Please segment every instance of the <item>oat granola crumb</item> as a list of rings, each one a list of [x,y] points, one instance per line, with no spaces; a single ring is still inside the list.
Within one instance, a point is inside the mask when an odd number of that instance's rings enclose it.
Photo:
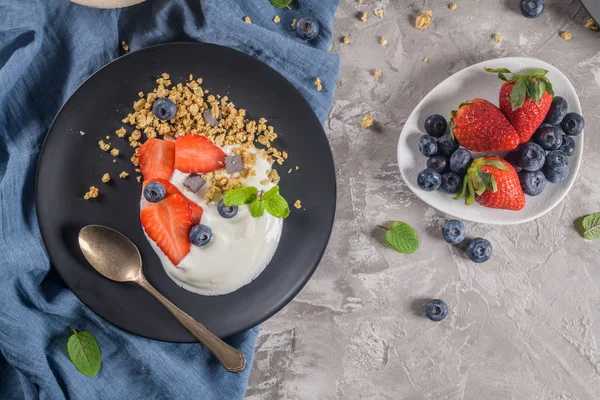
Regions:
[[[380,69],[376,69],[373,74],[376,77],[380,77],[382,75],[382,71]]]
[[[494,34],[493,38],[495,42],[501,42],[502,40],[502,38],[500,34],[496,33],[497,34]]]
[[[293,204],[296,209],[301,209],[302,205],[301,206],[301,202],[298,198],[298,200],[296,200],[294,204]]]
[[[297,166],[296,165],[295,170],[299,170],[299,166]]]
[[[430,60],[428,56],[425,56],[423,60],[425,63],[429,63]]]
[[[89,190],[85,193],[84,198],[86,200],[87,200],[91,198],[97,198],[99,194],[99,189],[94,186],[90,186]]]
[[[117,163],[116,159],[113,159],[112,161],[113,163]]]
[[[415,28],[418,29],[425,29],[429,27],[431,23],[432,12],[431,10],[427,10],[416,18],[415,24]]]
[[[296,24],[297,20],[298,19],[294,18],[291,23],[291,27],[294,28]]]
[[[79,131],[79,133],[81,136],[85,135],[85,132],[83,131]]]
[[[382,46],[386,46],[388,44],[388,40],[384,37],[381,37],[380,40],[380,45]]]
[[[343,36],[342,39],[342,43],[348,45],[350,42],[350,38],[349,40],[348,36]]]
[[[248,24],[251,24],[252,23],[250,18],[249,16],[245,16],[244,18],[244,22]]]
[[[273,20],[275,23],[279,23],[281,20],[279,16],[277,14],[273,19]]]
[[[570,40],[572,38],[572,34],[570,32],[564,31],[560,33],[560,37],[565,40]]]
[[[263,185],[267,185],[271,182],[270,181],[269,179],[264,179],[260,181],[260,184]]]
[[[359,4],[363,4],[363,0],[357,0],[358,5]]]
[[[98,143],[99,147],[104,151],[108,151],[110,149],[110,145],[104,142],[104,140],[100,140]]]
[[[135,168],[135,172],[140,173],[141,173],[141,169],[139,168]]]
[[[137,182],[141,183],[141,176],[137,176],[136,178]]]
[[[120,152],[119,149],[115,148],[114,148],[112,149],[111,149],[110,153],[113,157],[117,157],[118,156]]]
[[[123,42],[122,40],[121,45],[124,51],[128,51],[129,50],[129,46],[124,40]]]
[[[363,128],[366,128],[370,127],[373,123],[374,122],[373,117],[372,117],[369,115],[364,115],[362,120],[361,125]]]
[[[293,169],[291,167],[288,171],[288,175],[289,174],[291,173]]]
[[[599,27],[592,18],[589,18],[586,23],[584,27],[592,30],[598,30],[600,29]]]
[[[119,137],[124,137],[126,133],[126,131],[124,127],[121,127],[115,131],[115,134]]]
[[[111,179],[110,175],[108,173],[104,173],[101,179],[102,182],[105,183],[109,182]]]
[[[119,175],[120,178],[123,179],[127,178],[129,175],[130,174],[125,171],[122,171]]]
[[[271,169],[267,174],[268,179],[273,183],[276,183],[280,180],[278,172],[275,169]]]
[[[374,9],[373,11],[374,15],[378,17],[379,18],[383,18],[384,14],[384,11],[380,9]]]
[[[368,16],[367,12],[361,12],[360,15],[360,19],[362,22],[366,22],[367,20],[367,16]]]
[[[320,78],[317,77],[314,83],[317,89],[317,91],[322,91],[323,88],[322,83],[320,79]]]
[[[457,8],[457,4],[453,3],[449,3],[448,6],[449,9],[451,10],[455,10]]]

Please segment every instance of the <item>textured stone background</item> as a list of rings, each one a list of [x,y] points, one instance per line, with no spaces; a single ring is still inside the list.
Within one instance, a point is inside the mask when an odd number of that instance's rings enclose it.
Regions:
[[[450,12],[445,1],[364,0],[363,6],[352,0],[342,0],[335,22],[337,36],[348,35],[352,42],[347,46],[335,41],[331,51],[341,54],[342,68],[334,105],[326,127],[336,162],[339,190],[337,219],[327,253],[313,278],[295,300],[263,325],[247,395],[252,400],[291,399],[599,399],[600,391],[600,242],[584,242],[573,228],[574,218],[600,210],[600,117],[597,112],[600,101],[600,33],[583,28],[588,17],[578,0],[546,0],[546,10],[540,18],[528,21],[517,12],[518,0],[455,0],[459,8]],[[554,64],[566,74],[578,91],[586,120],[585,156],[580,174],[567,198],[551,212],[531,223],[504,227],[467,223],[469,235],[490,238],[496,250],[493,259],[484,265],[473,264],[440,238],[439,227],[445,216],[420,201],[405,187],[397,167],[396,146],[404,121],[423,96],[443,79],[471,64],[501,56],[533,56]],[[416,227],[423,243],[414,255],[399,254],[384,245],[375,225],[390,220],[402,220]],[[423,299],[440,297],[450,305],[450,316],[439,324],[421,317]],[[415,16],[427,8],[433,10],[433,25],[423,32],[413,28]],[[360,128],[362,114],[371,113],[377,124],[371,129]],[[572,32],[573,39],[565,42],[558,35],[563,29]],[[359,22],[357,12],[369,11],[368,22]],[[382,7],[385,18],[377,19],[371,11]],[[387,48],[378,45],[380,35],[388,38]],[[378,80],[371,75],[377,67],[384,73]],[[504,40],[497,44],[491,37],[498,32]]]

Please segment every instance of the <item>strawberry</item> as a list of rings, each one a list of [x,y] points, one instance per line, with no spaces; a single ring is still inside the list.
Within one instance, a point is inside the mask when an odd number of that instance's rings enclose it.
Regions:
[[[140,169],[146,181],[155,178],[168,180],[170,179],[174,169],[175,159],[175,143],[155,138],[151,138],[142,145],[139,152],[139,161]]]
[[[504,81],[499,94],[499,107],[516,130],[520,137],[521,144],[527,142],[543,122],[550,107],[554,94],[551,82],[546,78],[547,70],[539,69],[527,69],[520,73],[514,74],[510,71],[504,68],[494,69],[485,68],[486,71],[497,73],[499,78]],[[504,75],[508,73],[513,75],[509,79]]]
[[[521,187],[518,175],[514,169],[508,162],[497,156],[493,155],[476,159],[471,164],[464,179],[462,191],[454,198],[456,200],[465,196],[465,204],[469,205],[476,201],[485,207],[506,209],[509,210],[520,210],[524,207],[526,202],[524,194]]]
[[[498,108],[486,100],[477,98],[461,104],[457,110],[452,112],[450,121],[451,133],[456,140],[463,146],[472,151],[482,152],[507,151],[515,149],[519,143],[519,137],[516,131]]]
[[[178,137],[175,143],[175,168],[183,172],[192,173],[202,173],[211,172],[223,168],[225,164],[224,161],[227,155],[207,138],[203,136],[192,134]]]
[[[178,265],[185,256],[189,253],[191,244],[188,236],[192,226],[192,213],[188,205],[188,200],[182,194],[172,194],[159,202],[150,204],[141,211],[141,222],[147,235],[153,240],[174,265]]]
[[[186,201],[189,208],[192,214],[192,226],[200,223],[203,212],[203,208],[199,205],[194,202],[183,195],[176,186],[172,184],[168,181],[163,179],[156,178],[148,181],[144,181],[143,186],[147,185],[148,183],[153,181],[161,183],[164,187],[166,192],[165,197],[166,198],[174,194],[182,195]]]

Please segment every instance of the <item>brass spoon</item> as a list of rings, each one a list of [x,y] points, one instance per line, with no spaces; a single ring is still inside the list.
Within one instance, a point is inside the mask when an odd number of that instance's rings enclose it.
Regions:
[[[155,289],[145,278],[142,271],[142,262],[140,254],[135,244],[122,234],[114,229],[99,225],[87,225],[79,233],[79,245],[86,259],[97,271],[107,278],[119,282],[135,282],[145,289],[164,305],[186,329],[212,352],[226,369],[231,372],[239,372],[245,368],[245,357],[241,352],[225,343],[204,326],[172,303]]]

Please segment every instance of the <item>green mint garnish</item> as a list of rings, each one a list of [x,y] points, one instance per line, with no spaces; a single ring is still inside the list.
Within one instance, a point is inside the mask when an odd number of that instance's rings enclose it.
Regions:
[[[586,216],[579,220],[579,224],[580,224],[579,228],[580,233],[585,239],[589,240],[600,239],[600,213],[595,213]]]
[[[83,374],[87,376],[96,376],[101,366],[101,352],[98,344],[94,336],[90,333],[86,331],[77,332],[73,327],[69,327],[73,330],[73,334],[69,338],[67,344],[67,348],[70,359],[78,370]]]
[[[269,0],[273,6],[274,6],[277,8],[284,8],[288,7],[292,0]]]
[[[409,254],[416,252],[419,246],[419,238],[414,228],[404,222],[398,221],[395,221],[391,227],[380,226],[387,230],[386,235],[386,240],[388,244],[398,252]]]
[[[263,194],[256,187],[248,186],[231,190],[224,196],[223,201],[226,206],[240,206],[246,204],[250,205],[251,215],[256,218],[262,216],[265,211],[277,218],[287,218],[291,212],[287,201],[283,198],[279,192],[279,186],[276,185]]]

